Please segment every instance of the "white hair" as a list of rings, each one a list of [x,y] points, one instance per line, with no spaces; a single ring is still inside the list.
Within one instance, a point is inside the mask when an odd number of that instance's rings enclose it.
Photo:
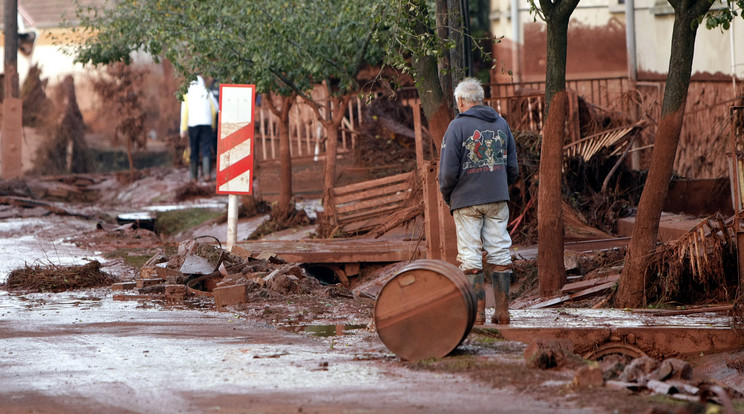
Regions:
[[[477,104],[482,104],[484,99],[484,91],[480,81],[475,78],[469,77],[462,80],[455,89],[454,94],[456,100],[461,99],[461,100]]]

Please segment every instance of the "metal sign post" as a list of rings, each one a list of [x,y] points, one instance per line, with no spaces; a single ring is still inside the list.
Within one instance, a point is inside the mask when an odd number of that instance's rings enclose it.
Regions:
[[[228,210],[227,249],[231,250],[237,240],[237,226],[239,194],[252,194],[253,166],[255,85],[238,85],[222,84],[220,88],[220,116],[218,128],[217,175],[216,182],[218,194],[228,194]]]

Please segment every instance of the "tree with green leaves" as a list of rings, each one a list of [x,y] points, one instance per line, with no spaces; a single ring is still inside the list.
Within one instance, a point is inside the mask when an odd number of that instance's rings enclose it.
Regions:
[[[272,94],[263,100],[282,120],[286,120],[295,96],[301,97],[315,109],[328,134],[325,179],[326,195],[335,182],[336,145],[339,127],[350,93],[359,90],[355,76],[367,61],[374,61],[373,49],[369,47],[373,28],[372,3],[360,2],[294,0],[290,1],[264,0],[245,2],[234,0],[220,0],[209,2],[169,0],[142,0],[134,2],[115,2],[103,8],[78,8],[78,18],[86,39],[74,50],[77,62],[96,65],[119,62],[131,63],[133,52],[144,52],[157,59],[164,57],[171,61],[176,71],[188,81],[200,73],[213,77],[224,83],[255,83],[259,93]],[[291,160],[289,156],[288,127],[280,126],[281,186],[280,211],[291,211]],[[309,93],[315,83],[325,85],[330,97],[327,103],[314,102]]]
[[[682,126],[692,69],[696,35],[700,24],[705,20],[709,29],[719,27],[725,30],[730,27],[730,23],[744,7],[744,0],[726,0],[727,7],[710,11],[713,2],[709,0],[667,0],[674,10],[674,22],[671,43],[671,52],[660,120],[655,140],[651,164],[639,204],[635,222],[626,257],[626,264],[623,270],[616,297],[616,305],[623,307],[637,307],[645,304],[646,273],[657,242],[660,217],[673,171],[673,165]]]
[[[469,42],[470,36],[466,19],[467,13],[463,12],[463,2],[450,0],[438,0],[431,2],[424,0],[387,0],[380,3],[380,31],[386,39],[382,42],[386,45],[386,62],[405,73],[410,73],[414,79],[424,114],[428,121],[430,135],[438,152],[445,132],[455,113],[455,106],[453,94],[455,84],[470,73],[473,51],[471,45],[479,42]]]

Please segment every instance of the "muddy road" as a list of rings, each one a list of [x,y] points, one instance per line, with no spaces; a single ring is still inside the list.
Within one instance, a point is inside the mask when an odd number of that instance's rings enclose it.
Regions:
[[[357,306],[352,299],[308,298],[283,298],[264,302],[239,311],[216,312],[211,299],[195,299],[179,306],[145,297],[140,300],[113,300],[116,293],[108,287],[55,293],[0,292],[0,413],[275,413],[298,412],[323,413],[492,412],[495,406],[513,413],[599,412],[579,409],[573,403],[516,393],[505,384],[498,387],[485,385],[463,373],[411,369],[388,351],[369,327],[370,301]],[[131,280],[137,272],[119,257],[105,254],[122,246],[141,246],[153,241],[131,232],[128,240],[119,235],[111,239],[97,228],[97,220],[54,216],[9,219],[0,223],[0,237],[5,245],[0,252],[0,283],[4,282],[11,270],[28,265],[66,265],[101,259],[103,270],[122,280]],[[312,307],[316,317],[297,326],[273,323],[272,316],[284,312],[300,314]],[[520,361],[523,344],[506,345],[507,353],[490,350],[486,355]],[[476,347],[464,352],[473,354],[484,351]],[[565,374],[564,383],[571,381],[571,374]]]
[[[439,360],[411,363],[399,360],[382,343],[371,325],[373,300],[328,294],[328,290],[315,295],[268,295],[224,312],[216,312],[211,298],[192,298],[181,304],[169,304],[151,294],[119,301],[121,292],[103,287],[57,293],[10,292],[0,289],[0,413],[384,413],[598,413],[693,412],[700,405],[627,390],[577,386],[575,380],[577,365],[543,370],[526,367],[524,353],[527,344],[473,331],[451,356]],[[102,214],[141,208],[153,200],[143,198],[144,182],[123,189],[111,186],[107,205],[65,207],[86,212],[92,219],[46,214],[25,217],[21,214],[0,220],[0,284],[5,281],[10,271],[28,265],[67,265],[99,260],[104,271],[124,282],[135,278],[139,270],[129,259],[149,259],[158,249],[177,244],[145,231],[102,231]],[[741,375],[737,367],[727,367],[731,361],[744,361],[744,351],[695,361],[695,370],[726,382]],[[179,176],[151,177],[152,183],[170,188],[186,173]],[[213,231],[225,235],[218,223],[187,232],[187,238]],[[151,190],[164,203],[174,203],[170,191]],[[262,220],[242,221],[241,235],[246,234]],[[742,389],[741,380],[731,385]]]
[[[406,368],[382,346],[373,333],[364,329],[350,331],[347,335],[323,337],[286,332],[234,313],[192,309],[176,309],[146,302],[115,301],[106,289],[54,294],[0,295],[0,411],[7,413],[280,413],[299,412],[307,413],[508,412],[537,413],[572,412],[606,412],[598,409],[581,409],[568,402],[541,400],[527,394],[518,394],[506,387],[496,388],[475,382],[463,374],[417,371]]]

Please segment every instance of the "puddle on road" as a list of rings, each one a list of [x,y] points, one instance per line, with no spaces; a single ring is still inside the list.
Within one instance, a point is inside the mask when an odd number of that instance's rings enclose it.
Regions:
[[[339,324],[337,325],[298,325],[281,327],[281,329],[289,332],[300,333],[306,333],[320,337],[327,337],[347,335],[353,335],[355,330],[368,328],[366,324]]]
[[[14,294],[8,291],[0,290],[0,315],[14,310],[29,311],[39,310],[50,311],[57,311],[75,308],[81,310],[85,310],[97,308],[101,308],[104,294],[100,291],[91,291],[91,293],[83,291],[73,291],[54,293],[34,293]]]

